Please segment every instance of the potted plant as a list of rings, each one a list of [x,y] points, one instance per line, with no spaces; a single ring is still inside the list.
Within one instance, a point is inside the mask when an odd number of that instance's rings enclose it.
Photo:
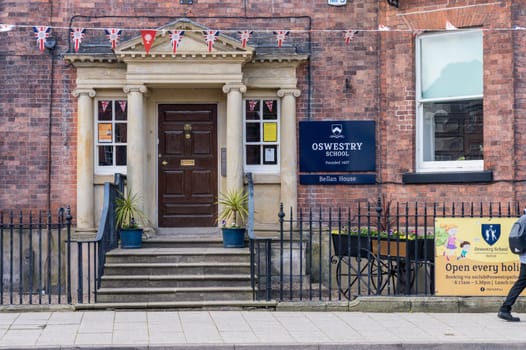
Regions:
[[[245,229],[243,226],[248,215],[248,194],[242,189],[234,189],[221,194],[218,203],[222,206],[219,215],[222,225],[223,243],[225,248],[242,248],[245,244]]]
[[[129,187],[125,193],[119,193],[116,199],[115,216],[116,214],[116,225],[120,232],[121,248],[125,249],[136,248],[140,248],[142,244],[142,239],[143,229],[138,224],[148,222],[148,219],[144,212],[138,207],[139,199],[138,195],[133,193]]]

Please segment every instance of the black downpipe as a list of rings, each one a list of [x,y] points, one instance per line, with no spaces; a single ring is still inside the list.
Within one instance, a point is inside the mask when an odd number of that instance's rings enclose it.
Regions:
[[[47,180],[48,184],[47,193],[47,198],[48,212],[51,212],[51,185],[52,163],[52,158],[51,154],[52,148],[52,117],[54,82],[54,76],[55,56],[53,51],[54,47],[49,49],[50,51],[51,63],[50,72],[49,95],[49,103],[48,110],[49,108],[48,123],[48,135],[47,164],[48,166],[47,171]],[[53,1],[49,0],[50,11],[49,15],[51,26],[53,23]]]

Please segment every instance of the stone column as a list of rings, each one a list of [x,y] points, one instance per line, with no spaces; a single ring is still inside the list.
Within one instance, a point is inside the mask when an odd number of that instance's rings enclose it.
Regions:
[[[127,130],[127,181],[128,187],[142,199],[140,206],[141,210],[144,210],[145,186],[145,174],[147,146],[146,137],[146,119],[144,101],[144,95],[147,91],[146,87],[142,85],[136,86],[126,86],[123,90],[128,96],[128,112],[127,117],[128,121]]]
[[[285,211],[288,215],[290,208],[292,208],[293,215],[296,216],[297,202],[297,157],[298,151],[297,147],[296,108],[296,98],[300,96],[300,90],[296,89],[282,89],[277,92],[277,96],[281,97],[281,113],[280,117],[281,125],[280,152],[281,199],[284,206]]]
[[[239,84],[227,84],[223,86],[223,92],[227,94],[227,112],[226,144],[227,152],[226,159],[227,165],[226,169],[227,179],[227,190],[238,189],[243,188],[243,115],[242,94],[246,92],[246,86]]]
[[[78,231],[90,231],[95,229],[94,216],[94,212],[95,208],[94,203],[94,119],[93,98],[96,94],[95,90],[91,89],[77,89],[72,92],[74,97],[78,98],[78,114],[77,137],[77,208],[76,213]]]

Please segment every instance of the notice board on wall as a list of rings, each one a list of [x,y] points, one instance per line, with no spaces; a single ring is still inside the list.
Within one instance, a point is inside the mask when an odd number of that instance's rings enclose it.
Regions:
[[[505,296],[518,276],[520,265],[519,257],[509,251],[508,240],[511,227],[518,218],[436,218],[435,226],[435,295],[440,296]]]
[[[376,170],[376,156],[375,121],[301,121],[299,124],[299,133],[300,167],[300,172],[321,172],[362,171],[367,172]]]

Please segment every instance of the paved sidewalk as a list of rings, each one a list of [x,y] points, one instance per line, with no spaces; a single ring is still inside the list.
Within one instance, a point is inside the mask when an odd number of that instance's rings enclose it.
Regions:
[[[522,314],[523,322],[509,323],[498,319],[494,313],[394,313],[332,312],[221,311],[76,311],[44,312],[0,312],[0,349],[195,349],[284,349],[288,348],[305,349],[435,349],[526,349],[526,314]]]

